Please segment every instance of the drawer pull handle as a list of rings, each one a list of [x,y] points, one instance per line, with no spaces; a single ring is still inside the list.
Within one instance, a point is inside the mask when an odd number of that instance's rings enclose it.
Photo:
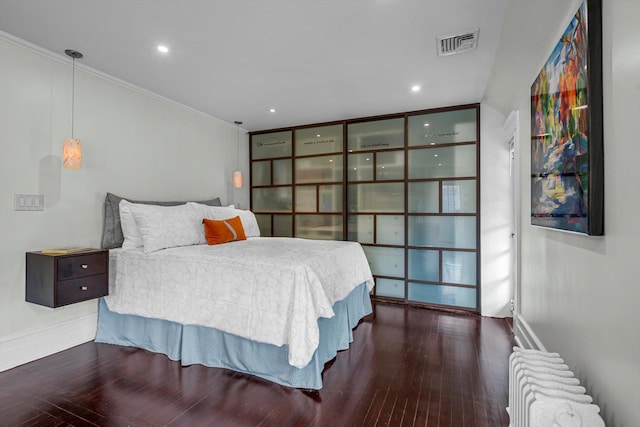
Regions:
[[[87,291],[88,289],[88,287],[86,286],[81,286],[80,290],[81,289],[83,291]]]
[[[86,264],[82,264],[81,267],[83,269],[87,269],[88,267],[88,265]]]

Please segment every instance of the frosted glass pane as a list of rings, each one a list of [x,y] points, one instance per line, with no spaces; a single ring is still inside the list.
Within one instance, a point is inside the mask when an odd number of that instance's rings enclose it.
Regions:
[[[404,179],[404,151],[394,151],[390,152],[383,152],[377,153],[376,162],[376,180],[397,180]]]
[[[386,279],[382,278],[378,278],[375,280],[376,284],[375,288],[376,290],[376,295],[380,296],[384,296],[400,298],[404,299],[404,281],[400,280]]]
[[[343,234],[343,221],[341,215],[296,215],[295,219],[296,223],[296,227],[295,236],[301,238],[315,239],[332,240],[342,240]]]
[[[380,244],[399,245],[404,245],[404,216],[392,215],[378,215],[376,218],[377,225],[376,230],[376,243]]]
[[[476,109],[449,111],[409,117],[408,122],[409,142],[409,146],[428,145],[476,141]]]
[[[271,161],[261,161],[257,162],[252,162],[252,173],[251,177],[253,186],[266,186],[271,185]]]
[[[461,145],[459,146],[441,147],[422,149],[410,150],[408,154],[409,164],[409,179],[415,179],[442,178],[468,177],[472,177],[476,176],[476,145]]]
[[[292,187],[276,187],[274,188],[256,188],[252,189],[253,211],[256,212],[291,212],[292,204]]]
[[[343,185],[319,185],[319,212],[342,212],[343,204]]]
[[[317,203],[316,205],[317,197],[317,186],[296,186],[295,193],[295,200],[296,212],[317,212]]]
[[[369,184],[350,184],[348,197],[349,209],[350,212],[404,212],[404,183],[371,183]]]
[[[357,151],[386,149],[397,147],[404,147],[404,118],[397,118],[393,119],[380,120],[368,122],[349,124],[347,129],[348,135],[348,149]]]
[[[441,304],[458,307],[472,308],[476,308],[476,290],[471,288],[466,288],[446,286],[412,283],[408,283],[408,300],[437,304]]]
[[[296,156],[341,152],[343,151],[343,125],[327,126],[301,129],[295,130],[295,152]]]
[[[429,181],[427,182],[412,182],[408,184],[408,212],[413,213],[439,213],[439,181]]]
[[[290,157],[292,154],[292,131],[283,131],[281,132],[277,132],[262,134],[252,135],[251,138],[252,149],[251,154],[253,160],[270,158],[285,157]]]
[[[273,237],[292,237],[292,215],[273,215]]]
[[[448,216],[409,216],[409,246],[426,246],[453,248],[476,249],[476,217]]]
[[[295,178],[297,184],[304,183],[339,182],[343,181],[343,159],[342,155],[327,156],[304,158],[296,158],[295,163]]]
[[[443,251],[442,258],[442,282],[459,284],[476,285],[476,252],[463,252]]]
[[[459,180],[455,181],[442,181],[442,212],[447,213],[476,213],[476,180]]]
[[[348,155],[348,181],[374,181],[373,166],[373,153],[359,153],[357,154],[352,154]]]
[[[273,185],[283,185],[292,184],[292,159],[284,159],[280,160],[273,160]]]
[[[404,249],[398,248],[393,248],[374,246],[363,246],[363,248],[368,260],[373,274],[376,275],[396,277],[404,277]]]
[[[271,221],[271,215],[265,214],[255,214],[256,220],[260,229],[260,233],[262,237],[268,237],[272,236]]]
[[[418,250],[412,249],[408,251],[409,260],[408,258],[408,278],[415,280],[433,281],[438,282],[439,280],[439,266],[440,262],[439,257],[439,252],[431,250]]]
[[[348,240],[353,241],[357,241],[361,243],[374,243],[374,236],[373,232],[374,226],[374,215],[350,215],[348,218]]]

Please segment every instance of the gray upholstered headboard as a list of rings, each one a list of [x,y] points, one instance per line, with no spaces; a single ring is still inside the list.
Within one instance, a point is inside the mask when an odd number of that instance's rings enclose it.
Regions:
[[[121,247],[124,239],[122,231],[119,210],[119,204],[122,199],[134,203],[148,204],[166,206],[173,206],[185,204],[190,201],[170,201],[166,202],[154,201],[138,201],[117,196],[111,193],[107,193],[105,200],[104,209],[103,227],[102,242],[101,246],[105,249],[109,249]],[[212,206],[221,206],[221,202],[219,198],[203,201],[195,201],[195,202]]]

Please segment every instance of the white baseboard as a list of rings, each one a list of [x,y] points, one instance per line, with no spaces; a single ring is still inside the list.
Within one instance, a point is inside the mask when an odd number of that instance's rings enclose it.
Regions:
[[[96,313],[45,327],[0,337],[0,372],[10,369],[15,367],[50,355],[89,341],[95,338],[97,327],[97,313]]]
[[[547,351],[545,347],[537,336],[533,330],[522,316],[518,313],[516,322],[514,322],[516,326],[515,335],[516,340],[521,347],[530,349],[534,349],[542,351]]]

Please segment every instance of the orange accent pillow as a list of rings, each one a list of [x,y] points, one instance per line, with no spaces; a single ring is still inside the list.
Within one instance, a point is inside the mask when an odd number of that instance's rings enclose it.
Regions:
[[[223,220],[203,219],[205,236],[208,244],[211,245],[220,244],[235,241],[246,240],[246,236],[242,224],[240,216],[235,217]]]

